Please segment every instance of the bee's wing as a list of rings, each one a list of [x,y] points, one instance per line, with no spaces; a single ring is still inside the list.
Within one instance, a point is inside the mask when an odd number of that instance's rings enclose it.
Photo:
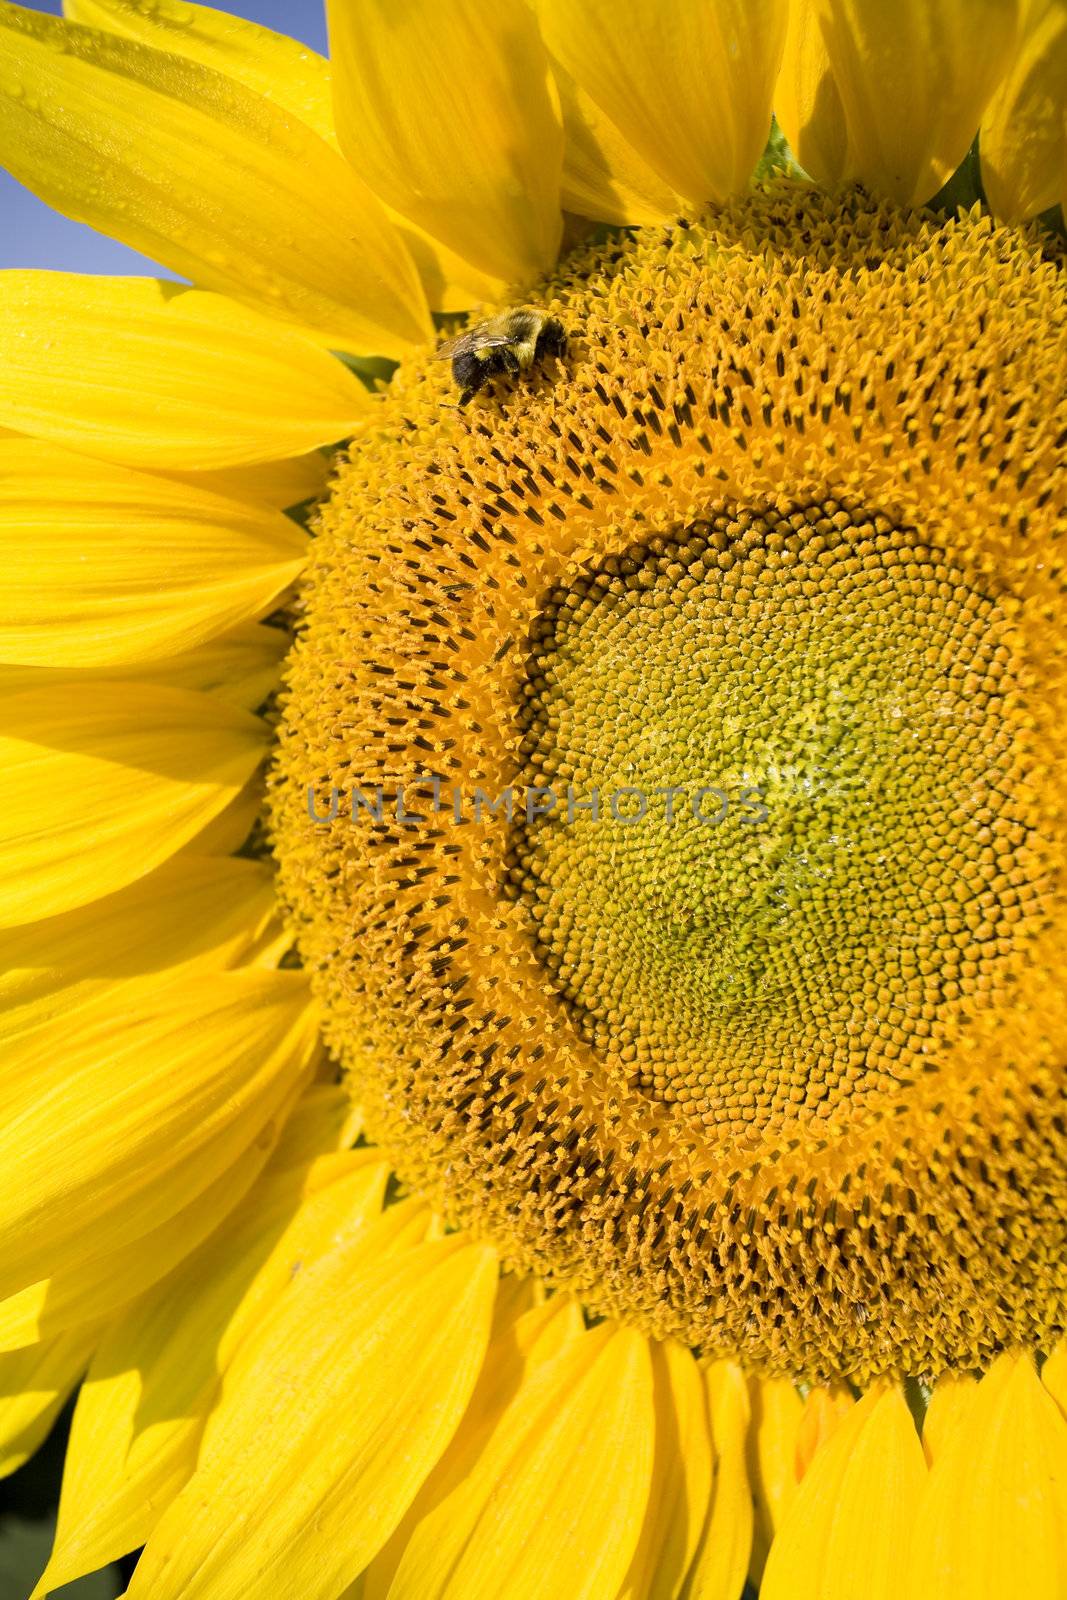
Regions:
[[[484,349],[504,346],[510,342],[506,335],[493,335],[475,334],[473,330],[467,330],[446,341],[435,350],[432,360],[448,360],[463,346]]]
[[[434,352],[432,359],[437,360],[449,359],[468,335],[461,333],[445,341]]]

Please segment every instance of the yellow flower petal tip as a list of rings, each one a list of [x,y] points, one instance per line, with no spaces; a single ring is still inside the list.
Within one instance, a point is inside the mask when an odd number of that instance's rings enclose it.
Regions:
[[[306,541],[300,529],[281,514],[180,482],[94,461],[40,441],[0,439],[0,553],[8,579],[0,605],[0,662],[59,667],[101,667],[179,654],[268,611],[300,572]]]
[[[812,1463],[786,1511],[768,1559],[761,1591],[762,1600],[851,1600],[860,1592],[877,1600],[897,1600],[898,1564],[907,1544],[926,1474],[922,1449],[907,1407],[898,1389],[870,1393],[854,1407]]]
[[[445,10],[434,0],[408,0],[399,8],[389,0],[328,0],[337,128],[343,151],[372,186],[401,215],[482,272],[506,282],[526,282],[551,268],[561,237],[560,178],[563,150],[562,123],[548,58],[526,0],[453,0]]]
[[[984,110],[1012,55],[1017,21],[1018,0],[902,0],[890,6],[883,0],[801,0],[789,55],[790,84],[783,102],[783,127],[802,164],[823,182],[858,177],[875,192],[904,205],[919,205],[931,198],[953,174],[971,145]]]
[[[672,190],[695,204],[736,194],[746,188],[770,132],[773,91],[783,50],[787,15],[786,0],[715,0],[714,4],[696,4],[691,0],[664,0],[652,7],[639,0],[535,0],[547,46],[603,121],[584,118],[585,141],[597,144],[610,181],[618,150],[620,194],[643,193],[658,208]],[[659,178],[658,192],[633,171],[638,161],[647,165]],[[625,145],[636,153],[637,162],[625,154]]]
[[[192,470],[231,468],[272,461],[335,442],[352,433],[373,409],[369,392],[339,361],[279,323],[219,295],[160,280],[84,276],[54,272],[14,270],[0,273],[0,424],[108,460],[149,469]],[[225,403],[205,404],[205,396],[217,396]]]
[[[983,116],[980,139],[981,169],[984,188],[994,213],[1008,221],[1022,221],[1067,200],[1067,7],[1059,0],[1024,0],[1022,25],[1015,56]]]
[[[452,1239],[411,1245],[392,1254],[377,1247],[395,1226],[389,1212],[379,1222],[336,1245],[292,1276],[287,1294],[230,1367],[193,1479],[168,1510],[150,1539],[128,1592],[131,1600],[213,1600],[221,1593],[255,1592],[269,1570],[271,1591],[282,1600],[325,1600],[342,1592],[388,1538],[454,1431],[474,1386],[488,1339],[498,1268],[492,1252]],[[263,1394],[275,1397],[265,1414]]]
[[[981,1379],[936,1455],[917,1510],[905,1600],[925,1600],[932,1595],[958,1595],[979,1600],[1015,1594],[1051,1600],[1067,1591],[1067,1420],[1037,1376],[1031,1357],[1004,1355]]]
[[[332,345],[361,353],[399,356],[426,341],[432,331],[417,270],[383,206],[334,148],[301,122],[245,84],[193,59],[9,5],[0,4],[0,154],[11,171],[54,207],[119,238],[207,289],[220,291],[306,327]]]
[[[63,0],[63,15],[71,22],[112,32],[129,40],[190,59],[233,78],[295,116],[322,138],[334,142],[329,61],[297,40],[226,11],[184,0],[153,0],[149,7],[135,0]]]

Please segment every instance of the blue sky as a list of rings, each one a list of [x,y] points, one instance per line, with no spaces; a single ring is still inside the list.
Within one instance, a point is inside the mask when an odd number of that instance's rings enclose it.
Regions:
[[[0,267],[31,267],[102,273],[152,273],[171,276],[136,252],[50,210],[0,168]],[[237,14],[290,34],[325,53],[326,39],[322,0],[231,0],[216,7]],[[29,0],[29,9],[61,15],[61,0]]]

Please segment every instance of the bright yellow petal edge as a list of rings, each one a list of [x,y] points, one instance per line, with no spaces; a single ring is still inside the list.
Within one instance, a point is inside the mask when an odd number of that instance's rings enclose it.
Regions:
[[[0,1339],[0,1472],[17,1471],[80,1381],[55,1545],[39,1596],[146,1544],[129,1593],[152,1599],[447,1600],[738,1600],[748,1573],[770,1600],[876,1595],[987,1600],[1024,1574],[1028,1597],[1067,1593],[1067,1388],[1062,1344],[1041,1364],[1013,1349],[982,1375],[940,1381],[919,1436],[899,1385],[795,1387],[608,1320],[589,1327],[574,1299],[502,1271],[492,1244],[446,1228],[417,1197],[402,1198],[334,1079],[305,977],[290,969],[255,817],[287,630],[276,616],[306,566],[305,533],[283,510],[322,491],[332,446],[377,425],[376,399],[328,350],[399,357],[430,346],[428,312],[522,297],[557,258],[564,209],[604,222],[654,224],[746,189],[773,107],[807,171],[918,204],[949,176],[982,121],[983,175],[996,214],[1021,220],[1063,198],[1063,123],[1054,114],[1062,30],[1055,6],[989,3],[980,30],[952,5],[883,37],[874,0],[670,6],[671,19],[647,30],[632,9],[464,2],[445,25],[432,8],[394,29],[382,9],[330,4],[337,73],[293,42],[204,6],[69,0],[72,31],[5,4],[0,47],[0,158],[55,205],[153,254],[194,285],[11,272],[0,278],[0,537],[10,545],[0,639],[11,782],[0,851],[6,995]],[[483,63],[482,89],[456,94],[470,59]],[[435,32],[448,72],[435,71],[424,41]]]

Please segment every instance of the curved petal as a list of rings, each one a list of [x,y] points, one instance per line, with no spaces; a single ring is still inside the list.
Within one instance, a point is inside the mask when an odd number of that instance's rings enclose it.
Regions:
[[[842,182],[852,170],[845,111],[831,68],[820,16],[820,0],[790,0],[788,25],[784,53],[774,95],[775,115],[800,167],[821,184],[831,187]]]
[[[755,1508],[754,1540],[750,1575],[758,1582],[776,1530],[796,1490],[799,1479],[797,1455],[798,1436],[804,1412],[804,1403],[793,1382],[787,1378],[753,1378],[749,1380],[751,1423],[748,1439],[748,1468]]]
[[[79,1329],[25,1349],[0,1355],[0,1479],[9,1476],[25,1463],[46,1437],[60,1409],[87,1367],[100,1334],[96,1326]]]
[[[22,1037],[6,1053],[5,1113],[0,1132],[0,1292],[7,1294],[140,1238],[184,1209],[254,1142],[306,1073],[316,1037],[303,974],[247,971],[169,979],[134,979],[69,1015]]]
[[[264,1315],[291,1272],[337,1234],[356,1234],[379,1210],[388,1174],[387,1166],[364,1153],[314,1159],[293,1169],[281,1164],[279,1150],[262,1176],[212,1239],[125,1315],[101,1340],[77,1402],[66,1456],[55,1546],[39,1590],[43,1594],[140,1547],[195,1469],[202,1434],[217,1393],[223,1367],[222,1340],[250,1294],[255,1298],[257,1315]]]
[[[93,677],[118,681],[121,673],[128,677],[208,693],[230,705],[252,711],[260,709],[270,694],[280,686],[283,662],[291,642],[290,635],[282,628],[264,623],[240,626],[189,651],[148,664],[138,664],[126,669],[112,668],[99,670]]]
[[[229,14],[182,0],[156,0],[150,11],[135,0],[65,0],[64,11],[68,17],[189,58],[229,75],[293,114],[332,146],[336,144],[330,62],[293,39]],[[502,297],[507,287],[501,280],[483,274],[397,214],[386,193],[380,199],[416,266],[429,305],[434,311],[457,311]]]
[[[0,662],[78,668],[147,661],[196,647],[207,639],[267,611],[300,572],[307,541],[300,528],[282,515],[169,480],[72,454],[45,441],[0,440],[0,556],[6,577],[0,597]]]
[[[1067,1419],[1067,1339],[1062,1337],[1044,1364],[1041,1371],[1042,1383],[1058,1405],[1063,1415]]]
[[[134,466],[177,470],[225,468],[267,461],[334,442],[352,433],[373,406],[369,392],[340,362],[287,328],[223,297],[161,280],[14,270],[0,273],[0,424],[89,454]]]
[[[190,59],[0,2],[0,153],[12,173],[54,207],[144,252],[200,285],[260,306],[315,333],[335,346],[366,354],[401,357],[433,334],[415,266],[378,200],[334,150],[296,118],[236,80]]]
[[[241,850],[248,842],[254,826],[263,812],[265,783],[261,772],[215,817],[183,846],[177,855],[199,855],[215,858],[229,856]]]
[[[228,1161],[222,1174],[176,1212],[138,1237],[67,1263],[53,1274],[0,1301],[0,1350],[15,1350],[101,1318],[110,1321],[214,1234],[227,1213],[241,1201],[263,1168],[296,1098],[296,1090],[267,1122],[257,1138]]]
[[[28,1027],[38,1026],[126,978],[182,968],[222,970],[236,963],[258,942],[276,911],[272,875],[267,864],[245,860],[178,855],[135,883],[87,906],[12,930],[0,930],[0,1036],[7,1041]]]
[[[954,1600],[1000,1600],[1010,1595],[1056,1600],[1067,1591],[1067,1422],[1038,1379],[1029,1356],[1002,1356],[987,1373],[935,1460],[917,1514],[910,1570],[911,1586],[902,1586],[908,1600],[925,1600],[928,1595],[951,1595]]]
[[[1010,69],[987,107],[981,124],[980,151],[982,182],[993,212],[1008,222],[1020,222],[1060,203],[1067,152],[1067,9],[1062,0],[1025,0],[1019,47]]]
[[[695,203],[740,192],[747,184],[764,149],[770,129],[773,89],[782,53],[786,23],[786,0],[660,0],[652,7],[643,0],[535,0],[549,50],[645,162],[673,189]]]
[[[150,1537],[127,1594],[130,1600],[200,1600],[238,1594],[253,1600],[334,1600],[389,1536],[450,1438],[471,1394],[487,1346],[498,1267],[492,1252],[454,1236],[383,1254],[375,1247],[397,1227],[388,1211],[380,1221],[330,1248],[314,1263],[294,1273],[274,1312],[242,1348],[225,1377],[221,1400],[209,1424],[197,1472]]]
[[[796,1474],[798,1481],[804,1477],[818,1453],[833,1435],[839,1426],[852,1412],[856,1400],[844,1382],[835,1382],[829,1384],[812,1386],[807,1396],[797,1435],[796,1448]]]
[[[329,61],[297,40],[225,11],[183,0],[153,0],[150,7],[133,0],[63,0],[63,13],[71,22],[110,31],[148,46],[182,56],[234,78],[299,119],[323,139],[334,143]]]
[[[453,1438],[390,1539],[357,1581],[359,1600],[387,1600],[398,1566],[410,1541],[423,1519],[470,1474],[520,1385],[547,1360],[551,1359],[585,1332],[581,1310],[570,1298],[560,1294],[543,1303],[531,1303],[534,1282],[510,1276],[501,1279],[496,1299],[490,1342],[474,1393]]]
[[[58,697],[69,688],[76,692],[88,683],[142,687],[151,684],[210,693],[231,706],[255,709],[280,682],[280,665],[289,647],[290,634],[267,621],[257,624],[243,624],[198,647],[146,663],[136,662],[87,670],[5,664],[0,664],[0,705],[8,696],[28,690],[48,691]]]
[[[510,1600],[535,1600],[556,1595],[572,1600],[614,1600],[638,1540],[651,1482],[654,1427],[652,1376],[647,1342],[637,1333],[605,1324],[575,1339],[521,1382],[469,1470],[422,1520],[408,1542],[389,1592],[392,1600],[489,1600],[506,1593]]]
[[[888,7],[883,0],[817,0],[816,17],[845,114],[850,154],[850,174],[900,204],[919,205],[933,196],[959,166],[976,134],[985,105],[1010,61],[1015,35],[1018,0],[902,0]]]
[[[227,497],[265,504],[280,510],[296,507],[324,493],[332,467],[331,453],[317,449],[300,456],[250,466],[199,472],[170,472],[167,476]]]
[[[769,1553],[761,1591],[762,1600],[852,1600],[858,1592],[873,1600],[896,1600],[911,1525],[927,1478],[923,1453],[905,1401],[897,1388],[869,1392],[854,1408],[814,1460],[793,1499]]]
[[[554,265],[561,235],[559,188],[563,134],[548,62],[532,13],[522,0],[452,0],[448,7],[424,0],[328,0],[337,129],[343,151],[377,194],[405,217],[485,273],[508,282],[529,281]]]
[[[148,683],[213,694],[228,705],[255,711],[281,682],[281,663],[291,642],[285,630],[266,623],[243,625],[192,649],[151,662],[99,668],[90,675],[93,683],[144,686]],[[48,690],[57,696],[72,688],[77,694],[91,678],[88,673],[77,669],[0,665],[0,698],[28,689]]]
[[[948,1373],[937,1379],[923,1419],[922,1442],[928,1466],[943,1454],[949,1436],[956,1428],[974,1399],[976,1391],[976,1381],[972,1374],[954,1374]]]
[[[723,1360],[711,1363],[702,1370],[708,1396],[716,1468],[710,1503],[694,1561],[683,1593],[686,1600],[737,1600],[744,1586],[745,1574],[749,1566],[753,1531],[753,1502],[746,1470],[746,1440],[750,1419],[749,1397],[744,1374],[735,1363]]]
[[[205,695],[165,687],[89,680],[61,688],[29,689],[10,696],[5,706],[0,752],[5,774],[5,802],[0,815],[0,926],[14,926],[71,910],[131,883],[163,862],[227,805],[253,773],[264,752],[268,729],[257,719]]]
[[[705,1521],[712,1486],[713,1464],[710,1418],[704,1377],[690,1351],[673,1341],[649,1341],[654,1380],[655,1438],[652,1478],[641,1535],[618,1600],[676,1600],[693,1559]]]
[[[553,65],[564,119],[565,143],[561,196],[564,209],[588,218],[616,224],[655,224],[672,220],[687,204],[645,161],[598,106],[560,65]]]

